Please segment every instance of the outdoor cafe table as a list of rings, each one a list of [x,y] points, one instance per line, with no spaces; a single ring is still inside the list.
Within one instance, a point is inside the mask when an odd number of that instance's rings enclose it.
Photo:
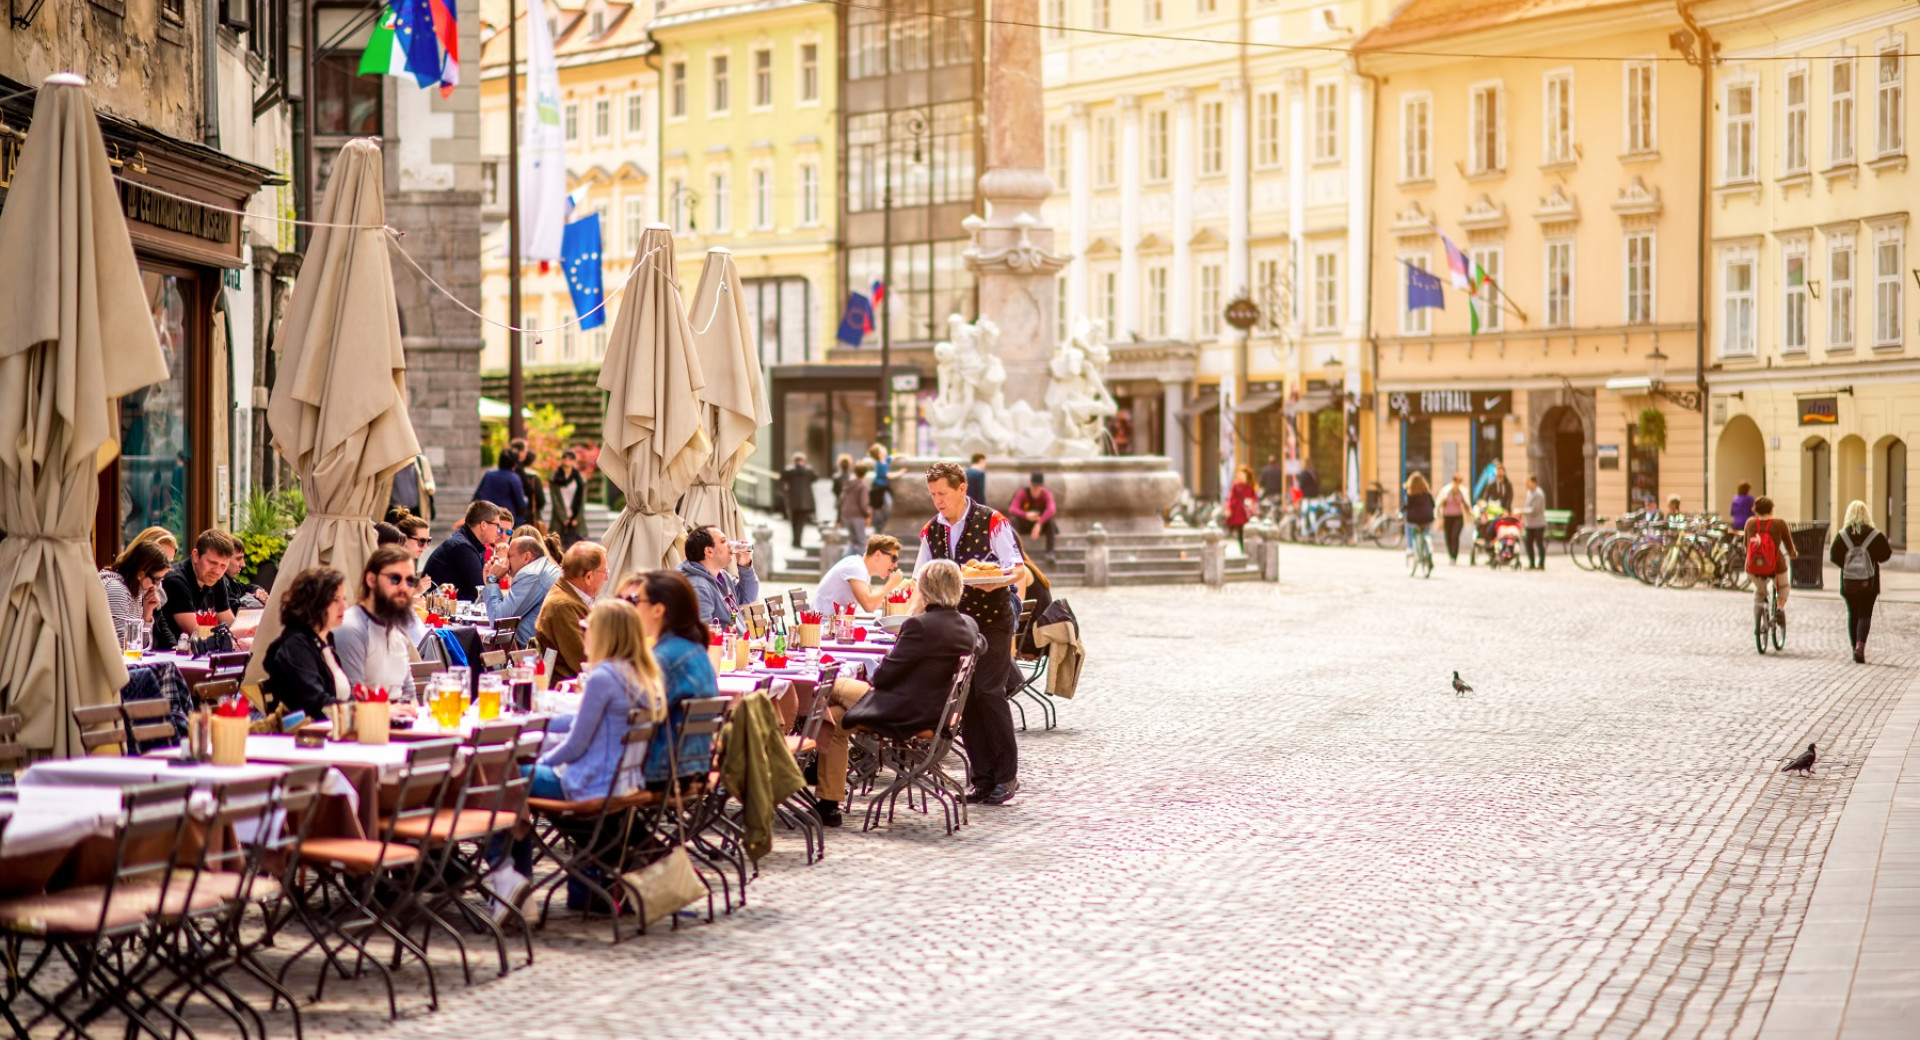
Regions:
[[[7,821],[0,833],[0,896],[42,893],[74,850],[93,839],[106,839],[112,835],[122,807],[121,791],[116,787],[41,784],[16,787],[0,805]]]
[[[247,737],[245,753],[248,761],[282,764],[325,764],[338,771],[352,787],[355,808],[364,835],[376,835],[381,785],[399,780],[407,762],[408,748],[405,744],[368,744],[329,741],[319,748],[300,748],[291,735],[255,734]]]

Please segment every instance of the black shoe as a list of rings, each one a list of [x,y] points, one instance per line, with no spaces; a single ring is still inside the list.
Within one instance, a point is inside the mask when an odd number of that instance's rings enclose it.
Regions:
[[[841,827],[843,823],[843,815],[836,800],[815,799],[814,809],[824,826],[836,828]]]
[[[995,786],[981,801],[982,804],[991,805],[1001,805],[1011,800],[1021,787],[1016,779]]]
[[[986,803],[996,788],[977,786],[969,790],[965,800],[969,803],[976,804]]]
[[[1864,654],[1864,642],[1856,642],[1853,647],[1853,660],[1857,663],[1865,663]]]

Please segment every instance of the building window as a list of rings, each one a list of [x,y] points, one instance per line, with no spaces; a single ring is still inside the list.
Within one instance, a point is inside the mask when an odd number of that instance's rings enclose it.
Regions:
[[[1404,95],[1401,106],[1402,138],[1401,180],[1409,183],[1431,180],[1431,96],[1426,94]]]
[[[623,226],[623,240],[626,256],[634,256],[638,254],[640,241],[647,222],[644,210],[645,198],[629,198],[624,201]]]
[[[1201,337],[1216,338],[1221,334],[1223,304],[1222,293],[1223,267],[1218,264],[1202,264],[1199,270],[1199,329]]]
[[[820,219],[819,196],[819,168],[816,164],[810,162],[799,165],[799,223],[806,227],[816,226]]]
[[[1627,325],[1649,324],[1653,322],[1654,282],[1654,234],[1650,231],[1635,231],[1626,233],[1624,247],[1624,286],[1625,294],[1624,318]]]
[[[1481,174],[1504,170],[1505,155],[1504,144],[1504,91],[1496,84],[1473,87],[1470,96],[1470,173]]]
[[[1630,62],[1625,67],[1626,153],[1633,154],[1652,152],[1657,148],[1656,133],[1655,68],[1652,62]]]
[[[730,111],[730,70],[729,55],[714,55],[710,62],[710,94],[709,115],[727,115]]]
[[[643,91],[635,91],[627,95],[625,116],[626,122],[626,134],[629,138],[637,140],[644,136],[645,96]]]
[[[1282,97],[1279,91],[1260,91],[1256,96],[1255,125],[1255,163],[1264,169],[1281,165],[1283,141],[1281,130]]]
[[[1164,19],[1164,0],[1142,0],[1142,19],[1147,24],[1156,24]]]
[[[1112,188],[1118,181],[1118,153],[1119,149],[1117,121],[1112,114],[1097,116],[1094,121],[1095,187]]]
[[[1903,340],[1904,228],[1886,227],[1874,230],[1874,346],[1879,347],[1900,346]]]
[[[1045,160],[1047,171],[1056,191],[1065,189],[1067,185],[1069,144],[1069,129],[1065,124],[1048,124],[1046,129],[1045,152]]]
[[[1546,326],[1556,328],[1571,327],[1573,319],[1573,288],[1574,268],[1573,241],[1566,239],[1549,240],[1545,245],[1546,259]]]
[[[1500,287],[1503,274],[1503,246],[1489,245],[1470,249],[1471,258],[1487,276],[1488,283],[1479,293],[1478,308],[1480,312],[1481,332],[1498,332],[1504,328],[1504,309],[1500,300]]]
[[[1279,332],[1291,315],[1284,313],[1286,299],[1282,294],[1281,262],[1277,259],[1264,258],[1256,261],[1255,272],[1256,301],[1261,307],[1262,312],[1259,328],[1265,332]]]
[[[799,49],[799,93],[801,102],[813,102],[819,100],[819,45],[815,43],[802,43]]]
[[[1756,175],[1755,106],[1756,86],[1750,82],[1729,85],[1725,93],[1723,123],[1724,135],[1724,183],[1740,183],[1754,180]]]
[[[1226,122],[1225,103],[1219,100],[1209,100],[1199,104],[1200,126],[1200,174],[1205,175],[1218,175],[1224,171]]]
[[[753,108],[770,108],[773,104],[773,56],[771,50],[760,49],[753,52],[754,73],[753,86]]]
[[[605,12],[601,10],[595,10],[590,16],[588,38],[596,38],[604,34],[605,28]]]
[[[1571,71],[1560,71],[1546,74],[1543,85],[1543,164],[1571,163],[1575,160],[1573,118],[1573,75]]]
[[[1065,39],[1068,19],[1068,0],[1047,0],[1045,22],[1048,30],[1047,35],[1050,39]]]
[[[1322,248],[1314,251],[1312,258],[1313,268],[1312,299],[1312,331],[1316,333],[1331,333],[1339,330],[1340,256],[1337,248]]]
[[[1111,15],[1110,6],[1111,0],[1090,0],[1090,27],[1099,30],[1111,29]]]
[[[574,324],[575,316],[568,313],[562,320],[567,323],[561,333],[561,361],[566,362],[574,362],[578,360],[578,350],[579,336],[576,325]]]
[[[612,135],[612,101],[608,98],[595,99],[594,106],[594,133],[596,141],[603,141],[609,139]]]
[[[860,5],[847,8],[846,53],[847,78],[852,81],[882,76],[887,73],[886,34],[886,10],[878,5]]]
[[[754,223],[755,230],[764,231],[772,230],[774,223],[774,178],[771,168],[758,168],[753,171]]]
[[[1829,164],[1836,167],[1854,161],[1854,61],[1850,58],[1835,58],[1830,65],[1830,133]]]
[[[1851,350],[1854,345],[1854,261],[1855,244],[1852,235],[1834,235],[1829,238],[1829,263],[1826,308],[1828,312],[1828,349],[1832,351]]]
[[[1317,162],[1330,162],[1339,159],[1339,114],[1340,100],[1338,84],[1333,82],[1314,83],[1312,90],[1313,148],[1313,159]]]
[[[1430,307],[1413,308],[1407,292],[1403,290],[1401,294],[1401,312],[1400,331],[1403,336],[1424,336],[1430,332]],[[1404,265],[1428,272],[1430,259],[1424,254],[1401,255],[1400,262]],[[1400,279],[1404,287],[1409,278],[1403,269]]]
[[[679,176],[669,177],[666,184],[667,192],[665,201],[668,211],[668,222],[676,234],[686,233],[689,228],[690,201],[684,180]]]
[[[1876,64],[1876,156],[1900,155],[1904,150],[1904,62],[1898,46],[1879,52]]]
[[[1169,300],[1168,289],[1168,270],[1163,264],[1148,268],[1149,333],[1152,338],[1163,341],[1168,335]]]
[[[1119,277],[1116,271],[1108,270],[1101,274],[1098,282],[1099,310],[1106,324],[1106,334],[1109,339],[1116,338],[1119,334],[1118,323]]]
[[[1195,9],[1197,14],[1212,14],[1217,12],[1218,6],[1218,0],[1195,0]]]
[[[1755,260],[1751,252],[1737,251],[1726,254],[1722,267],[1723,322],[1721,352],[1724,357],[1749,357],[1754,353],[1755,311]]]
[[[711,220],[711,231],[716,234],[724,234],[730,232],[730,177],[726,171],[717,171],[710,174],[710,189],[709,196]]]
[[[1807,349],[1808,337],[1808,299],[1806,281],[1806,256],[1804,243],[1795,243],[1784,256],[1785,279],[1782,322],[1781,347],[1782,352],[1800,353]]]
[[[1146,164],[1145,179],[1150,183],[1166,182],[1169,178],[1170,162],[1171,112],[1165,108],[1146,112]]]
[[[577,141],[579,134],[579,103],[569,102],[563,106],[563,120],[564,138],[566,142],[571,143]]]
[[[676,61],[670,65],[669,113],[673,118],[684,118],[687,114],[687,64],[683,61]]]
[[[1784,79],[1783,170],[1785,174],[1805,173],[1808,168],[1808,119],[1807,70],[1793,69],[1786,72]]]
[[[344,45],[339,48],[322,51],[313,63],[313,92],[314,132],[318,135],[351,136],[376,136],[382,134],[383,77],[357,75],[363,48],[350,50]]]

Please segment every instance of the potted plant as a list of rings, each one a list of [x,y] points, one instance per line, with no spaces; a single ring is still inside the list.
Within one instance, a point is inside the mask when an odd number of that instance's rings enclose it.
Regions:
[[[1636,428],[1636,439],[1658,451],[1665,451],[1667,443],[1667,426],[1664,414],[1658,408],[1649,406],[1641,410],[1637,417]]]
[[[234,532],[245,552],[247,561],[243,573],[244,579],[272,591],[280,561],[290,541],[292,532],[306,513],[304,498],[297,489],[276,493],[270,493],[255,489],[249,493],[244,507],[242,522]]]

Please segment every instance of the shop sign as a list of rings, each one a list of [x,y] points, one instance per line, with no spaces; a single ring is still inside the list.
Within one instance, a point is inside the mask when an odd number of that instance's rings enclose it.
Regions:
[[[1261,316],[1260,308],[1251,300],[1245,297],[1239,297],[1228,303],[1224,311],[1224,318],[1231,327],[1241,331],[1249,330],[1259,323]]]
[[[1597,470],[1618,470],[1620,466],[1620,446],[1616,444],[1596,444],[1596,454]]]
[[[1837,396],[1822,396],[1818,397],[1806,397],[1798,399],[1799,423],[1803,426],[1837,424],[1838,418]]]
[[[916,371],[907,373],[896,373],[891,376],[892,384],[892,390],[896,393],[917,393],[920,388],[921,376]]]
[[[223,245],[233,241],[233,216],[202,204],[160,194],[138,184],[122,181],[123,204],[126,217],[130,220]]]
[[[1495,417],[1511,414],[1511,392],[1498,390],[1448,390],[1396,391],[1388,395],[1389,411],[1403,418],[1446,416]]]

